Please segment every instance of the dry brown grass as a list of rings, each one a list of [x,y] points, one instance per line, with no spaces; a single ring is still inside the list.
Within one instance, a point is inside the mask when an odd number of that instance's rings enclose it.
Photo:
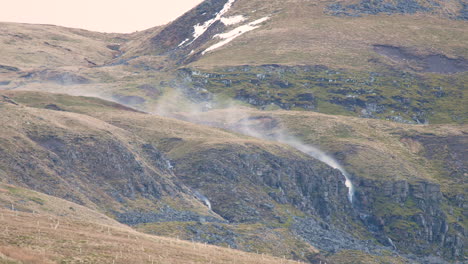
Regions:
[[[153,236],[140,233],[127,226],[118,223],[101,214],[73,203],[25,189],[9,185],[2,185],[0,200],[5,206],[9,201],[14,203],[15,210],[0,208],[0,263],[156,263],[253,263],[298,263],[292,261],[207,245],[174,239]],[[55,204],[51,208],[34,206],[40,199],[47,204]],[[74,209],[72,213],[65,213],[71,205]],[[17,208],[31,212],[16,211]]]
[[[333,263],[348,264],[353,264],[357,263],[362,264],[388,263],[397,264],[406,264],[410,262],[400,257],[393,256],[390,252],[385,252],[380,256],[370,255],[365,253],[361,251],[349,250],[344,250],[330,257],[330,261],[333,261]]]
[[[308,1],[300,0],[278,1],[271,1],[267,4],[260,0],[239,0],[235,6],[239,13],[251,16],[259,16],[271,15],[272,17],[265,25],[240,37],[227,45],[211,53],[206,54],[199,60],[193,63],[192,66],[210,69],[219,66],[251,65],[268,64],[273,63],[291,65],[303,64],[310,65],[323,65],[334,68],[344,68],[358,70],[373,70],[374,65],[368,62],[369,59],[376,58],[388,60],[374,53],[372,45],[378,44],[410,47],[418,53],[443,53],[450,57],[467,56],[468,52],[466,45],[461,44],[468,42],[466,22],[446,19],[436,15],[421,14],[413,15],[386,15],[354,17],[338,17],[327,15],[323,12],[330,1]],[[250,10],[257,10],[253,15]]]
[[[39,254],[39,253],[32,250],[17,247],[9,246],[0,247],[0,263],[18,263],[16,262],[27,264],[49,264],[54,262],[47,259],[47,256]]]
[[[192,243],[180,240],[152,236],[139,233],[129,228],[103,225],[43,214],[34,214],[0,209],[0,221],[1,227],[0,238],[1,252],[8,258],[26,263],[45,263],[65,261],[67,263],[190,263],[295,263],[291,261],[216,247],[203,244]]]
[[[175,149],[173,155],[179,148],[186,152],[194,148],[211,147],[215,145],[230,144],[240,145],[251,144],[277,152],[278,144],[230,132],[220,129],[166,117],[129,111],[110,106],[109,102],[93,98],[78,98],[66,95],[36,92],[18,91],[0,91],[0,95],[6,95],[21,103],[32,107],[18,108],[10,105],[4,111],[4,115],[0,117],[5,124],[16,125],[14,132],[31,126],[24,123],[35,124],[47,122],[58,128],[63,128],[88,135],[93,130],[97,135],[104,130],[127,141],[136,135],[140,138],[163,148],[161,141],[168,139],[181,139],[182,143]],[[55,104],[69,112],[54,111],[39,109],[49,104]],[[11,122],[20,111],[22,115],[22,123]]]
[[[68,28],[50,25],[38,25],[0,22],[0,48],[2,51],[2,55],[0,59],[0,64],[18,67],[22,69],[34,68],[41,66],[57,67],[58,66],[91,66],[86,60],[87,59],[99,65],[113,58],[113,51],[106,47],[107,44],[112,43],[112,38],[118,35],[94,32],[78,29]]]

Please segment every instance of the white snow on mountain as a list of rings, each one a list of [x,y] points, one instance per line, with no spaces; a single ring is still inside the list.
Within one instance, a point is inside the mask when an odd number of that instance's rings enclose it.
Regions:
[[[236,15],[238,16],[223,17],[221,18],[221,22],[227,26],[234,25],[244,21],[245,19],[245,17],[241,15]]]
[[[177,46],[180,47],[182,46],[190,40],[191,39],[186,38],[188,39],[186,39]]]
[[[207,21],[206,21],[202,24],[198,24],[194,26],[194,30],[192,43],[194,41],[206,32],[210,26],[221,19],[225,13],[229,12],[228,11],[236,0],[229,0],[224,6],[222,10],[221,11],[217,13],[215,17]]]
[[[203,54],[219,48],[234,40],[235,39],[240,36],[261,26],[258,24],[260,24],[268,20],[271,17],[266,17],[259,19],[244,25],[238,27],[228,32],[220,34],[215,35],[213,38],[219,38],[223,40],[211,46],[201,53]]]

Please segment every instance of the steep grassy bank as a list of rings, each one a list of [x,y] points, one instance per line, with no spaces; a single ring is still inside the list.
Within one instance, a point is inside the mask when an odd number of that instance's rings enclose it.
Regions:
[[[158,235],[174,236],[252,251],[286,254],[296,258],[312,260],[317,258],[315,246],[324,254],[346,254],[343,250],[370,250],[374,256],[384,257],[387,251],[397,250],[403,253],[413,253],[423,256],[435,252],[448,259],[464,258],[466,219],[461,213],[466,193],[463,180],[467,167],[463,160],[466,141],[464,125],[407,125],[391,122],[342,116],[332,116],[310,112],[276,111],[264,112],[248,109],[242,111],[229,109],[199,113],[193,118],[180,112],[179,117],[227,129],[250,128],[268,135],[285,129],[302,142],[318,146],[335,156],[351,175],[357,190],[355,203],[352,209],[347,199],[343,176],[308,157],[283,145],[241,135],[218,129],[132,111],[111,103],[96,99],[27,92],[4,92],[11,100],[38,108],[45,108],[54,102],[56,108],[92,116],[112,126],[123,130],[161,151],[170,162],[177,181],[208,198],[215,213],[222,217],[218,220],[209,217],[206,212],[195,218],[187,214],[166,218],[150,210],[130,211],[125,214],[116,215],[119,220],[136,226],[140,230]],[[167,203],[173,209],[161,208],[167,214],[180,207],[178,203]],[[288,246],[288,252],[283,251],[276,240]],[[259,240],[258,233],[267,234],[265,239]]]
[[[222,263],[298,263],[263,255],[258,255],[217,247],[174,239],[152,236],[138,232],[109,218],[102,214],[71,202],[26,189],[10,185],[0,184],[0,222],[2,229],[0,236],[0,263],[84,263],[207,263],[211,262]]]

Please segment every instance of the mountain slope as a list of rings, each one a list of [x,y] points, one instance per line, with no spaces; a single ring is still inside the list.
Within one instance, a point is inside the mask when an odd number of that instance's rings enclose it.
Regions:
[[[298,263],[291,261],[210,246],[173,239],[151,236],[137,232],[129,227],[121,224],[104,215],[79,205],[54,197],[11,185],[0,184],[0,191],[0,222],[4,230],[0,235],[0,263],[79,263],[83,262],[98,263],[204,263],[215,260],[219,263]]]
[[[2,127],[2,168],[7,175],[16,175],[8,180],[14,184],[26,186],[53,195],[66,198],[77,203],[87,205],[91,207],[106,204],[107,211],[120,210],[121,206],[114,204],[118,201],[123,202],[128,199],[160,199],[164,196],[171,196],[176,200],[185,198],[181,195],[185,190],[178,188],[170,179],[173,175],[170,170],[170,165],[163,155],[150,145],[146,145],[130,134],[91,117],[62,111],[55,104],[48,107],[55,110],[27,108],[9,103],[2,105],[2,123],[7,125]],[[23,161],[27,159],[31,160],[28,165]],[[18,120],[18,116],[23,117]],[[31,178],[31,174],[36,176]]]
[[[413,126],[381,121],[301,112],[260,112],[249,110],[232,112],[232,109],[200,113],[193,117],[186,113],[179,113],[180,118],[233,130],[248,128],[270,136],[287,129],[301,141],[320,146],[336,156],[350,174],[356,189],[354,205],[349,204],[343,175],[307,156],[283,145],[207,127],[129,110],[118,105],[97,99],[50,94],[25,92],[2,92],[7,98],[1,110],[11,107],[27,122],[15,129],[18,133],[37,126],[24,112],[45,111],[59,123],[58,114],[93,119],[96,126],[103,122],[99,130],[111,132],[114,136],[132,134],[134,138],[127,136],[122,138],[148,167],[158,166],[159,162],[147,160],[137,145],[147,144],[162,152],[174,168],[160,176],[156,181],[158,185],[175,186],[172,192],[152,199],[150,189],[135,188],[135,197],[120,196],[103,199],[96,194],[83,193],[85,197],[98,197],[97,207],[106,211],[113,208],[122,208],[111,212],[116,219],[149,233],[195,240],[247,250],[288,256],[311,261],[317,258],[317,248],[325,255],[336,253],[338,259],[357,250],[369,250],[376,257],[396,248],[398,252],[425,255],[440,254],[449,259],[463,259],[464,251],[466,221],[462,213],[466,190],[463,179],[466,172],[466,165],[463,160],[466,143],[466,126],[449,125],[433,126]],[[119,168],[112,156],[102,156],[100,163]],[[91,183],[85,184],[86,188],[109,193],[106,185],[96,187]],[[78,153],[86,141],[77,146],[68,140],[63,143]],[[17,149],[6,152],[7,161],[31,147],[26,147],[20,153]],[[132,167],[124,167],[128,180],[133,178]],[[18,182],[19,175],[11,174],[6,180]],[[208,199],[211,210],[200,204],[204,199]],[[4,175],[12,166],[6,164],[1,167]],[[62,130],[49,125],[49,130],[55,134]],[[52,174],[39,177],[40,182],[46,181]],[[36,184],[29,187],[45,191],[41,185]],[[98,149],[109,145],[99,141]],[[39,175],[34,171],[28,169],[30,175]],[[68,127],[77,121],[68,120]],[[67,160],[66,155],[61,155],[60,160]],[[168,196],[179,200],[170,202]],[[53,104],[55,110],[46,110]],[[268,234],[260,239],[259,234]],[[445,153],[436,150],[447,149]],[[15,105],[7,101],[23,104]]]
[[[214,97],[230,98],[262,108],[274,108],[316,111],[329,114],[343,114],[362,117],[384,119],[407,123],[464,123],[467,110],[465,101],[468,64],[467,59],[466,5],[461,1],[328,1],[312,2],[303,0],[285,1],[207,0],[168,25],[129,35],[105,35],[60,28],[55,28],[65,40],[72,40],[92,49],[81,50],[95,65],[89,63],[72,52],[62,52],[57,56],[57,47],[44,46],[28,57],[29,65],[43,65],[33,69],[23,69],[24,63],[19,60],[4,59],[0,83],[2,89],[42,90],[71,93],[77,95],[94,95],[149,110],[156,101],[162,100],[175,89],[180,89],[193,100],[212,101]],[[4,43],[15,42],[15,32],[30,36],[31,27],[37,26],[5,24]],[[75,50],[77,45],[60,39],[51,44]],[[25,54],[14,45],[8,45],[8,54]],[[42,59],[39,55],[66,62],[67,67]],[[38,39],[47,39],[52,29],[45,26],[45,37],[33,35]]]
[[[468,141],[466,134],[466,125],[459,126],[443,125],[422,126],[406,125],[380,121],[291,111],[275,111],[271,112],[246,110],[228,110],[210,111],[198,115],[190,120],[244,132],[265,135],[269,138],[282,140],[285,135],[293,135],[297,138],[286,142],[300,148],[305,144],[317,145],[336,156],[349,174],[355,186],[356,196],[353,209],[360,214],[368,230],[379,230],[387,235],[398,249],[429,254],[438,250],[431,246],[432,241],[443,241],[449,236],[455,235],[450,241],[460,240],[459,246],[466,244],[463,232],[466,228],[466,221],[462,213],[466,194],[466,177],[467,169],[465,148]],[[452,225],[451,230],[456,232],[440,236],[439,230],[443,230],[445,224]],[[451,208],[449,213],[445,208]]]
[[[466,104],[466,73],[468,69],[466,40],[466,21],[463,17],[464,3],[457,1],[373,1],[345,1],[337,3],[333,1],[312,2],[308,1],[248,1],[207,1],[172,23],[150,40],[142,42],[139,55],[146,54],[153,58],[166,58],[184,69],[179,72],[178,82],[173,85],[188,89],[188,95],[199,99],[206,92],[236,99],[262,108],[303,109],[332,114],[345,114],[364,117],[381,118],[402,122],[429,123],[465,122]],[[352,10],[340,12],[335,10]]]
[[[381,0],[313,1],[207,0],[168,25],[126,35],[104,34],[44,25],[2,24],[3,52],[0,57],[0,91],[0,119],[0,177],[3,181],[67,199],[104,213],[141,231],[311,262],[334,261],[440,263],[466,261],[466,174],[467,116],[466,89],[468,65],[466,3],[458,0]],[[89,97],[75,97],[70,95],[94,96],[121,103],[127,106]],[[347,188],[346,177],[353,183],[354,193]]]
[[[199,56],[182,71],[180,79],[191,79],[187,86],[193,85],[193,90],[203,90],[237,99],[259,107],[277,107],[285,109],[304,109],[333,114],[343,113],[365,117],[383,118],[403,122],[463,122],[467,112],[465,88],[467,66],[466,31],[466,21],[450,19],[428,13],[408,14],[385,14],[354,16],[333,16],[324,11],[331,2],[315,3],[296,1],[286,3],[272,2],[270,6],[277,7],[276,13],[258,15],[245,12],[254,4],[238,1],[232,6],[232,14],[259,17],[272,15],[265,25],[243,35],[224,46]],[[212,34],[213,40],[197,49],[201,52],[220,40]],[[179,48],[173,48],[176,54]]]
[[[1,42],[2,54],[1,65],[14,66],[20,69],[29,69],[34,67],[87,66],[95,66],[113,58],[115,51],[105,45],[118,40],[118,35],[93,32],[79,29],[72,29],[50,25],[34,25],[11,23],[1,23]]]
[[[227,230],[236,228],[227,217],[228,213],[223,211],[213,201],[213,210],[202,194],[204,189],[183,182],[180,177],[174,175],[175,158],[167,159],[165,154],[184,153],[192,148],[193,155],[203,155],[202,149],[215,150],[221,146],[227,146],[232,152],[238,147],[244,147],[246,153],[260,151],[278,159],[291,155],[302,162],[305,167],[306,160],[304,156],[288,148],[211,128],[137,112],[115,104],[92,98],[82,98],[41,93],[11,92],[4,97],[1,106],[3,123],[8,124],[2,128],[0,172],[2,181],[26,187],[76,202],[101,211],[126,224],[139,225],[158,223],[169,225],[176,223],[207,223],[205,227],[222,226]],[[272,236],[260,242],[266,245],[262,252],[282,256],[297,252],[297,259],[314,258],[318,252],[300,238],[293,235],[289,229],[263,227],[259,218],[244,227],[255,226],[264,228],[263,232]],[[256,235],[241,228],[234,234],[237,238],[231,247],[252,251],[258,241]],[[308,166],[315,166],[317,171],[323,171],[322,175],[310,175],[310,177],[323,177],[342,185],[342,178],[332,169],[316,161],[307,159]],[[196,240],[224,245],[227,240],[212,241],[204,237]],[[285,239],[291,244],[287,248],[272,242]],[[178,151],[166,149],[174,141],[179,144]],[[242,196],[254,194],[252,189],[242,191]],[[100,120],[83,112],[95,113]],[[276,212],[267,212],[268,217],[273,218]],[[19,104],[15,102],[30,103],[32,107]],[[168,153],[162,154],[158,149],[164,149]],[[229,201],[226,205],[231,205],[237,201]],[[337,192],[336,199],[342,199]],[[133,133],[134,128],[141,132]],[[204,162],[210,162],[207,156]],[[265,199],[273,200],[266,195]],[[73,109],[81,114],[73,113]],[[148,129],[142,128],[149,125]]]
[[[462,43],[466,42],[465,20],[451,20],[429,14],[405,15],[400,14],[352,17],[334,16],[326,13],[327,7],[335,1],[316,3],[308,1],[273,1],[268,9],[264,8],[250,15],[247,10],[255,11],[255,1],[244,1],[240,0],[235,3],[232,14],[240,13],[252,19],[259,18],[258,12],[262,12],[261,16],[271,16],[264,26],[242,36],[237,40],[211,54],[202,57],[194,65],[202,67],[222,66],[271,64],[306,65],[321,65],[336,69],[361,69],[370,70],[382,65],[378,63],[368,63],[370,59],[380,59],[386,62],[385,58],[374,53],[372,45],[383,45],[401,47],[407,47],[419,54],[432,53],[440,53],[450,57],[466,56],[467,49]],[[219,63],[228,63],[224,65]]]

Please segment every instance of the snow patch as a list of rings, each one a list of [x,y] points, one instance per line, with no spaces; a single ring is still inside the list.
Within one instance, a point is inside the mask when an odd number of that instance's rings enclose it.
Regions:
[[[192,42],[199,38],[202,35],[208,30],[208,28],[216,22],[220,20],[221,20],[222,16],[231,8],[233,4],[236,0],[229,0],[224,6],[222,10],[218,12],[214,18],[204,22],[203,24],[198,24],[194,26],[194,29],[193,38]]]
[[[180,47],[184,45],[185,43],[189,41],[188,37],[187,39],[186,39],[177,46]]]
[[[227,26],[234,25],[244,21],[245,20],[244,16],[240,15],[236,15],[238,16],[224,17],[221,18],[221,22]]]
[[[259,19],[247,24],[238,27],[226,33],[218,34],[213,37],[214,38],[219,38],[223,39],[222,41],[215,44],[203,51],[202,54],[203,55],[206,53],[221,47],[227,44],[235,39],[240,36],[261,26],[258,25],[268,20],[271,17],[265,17],[260,19]]]

